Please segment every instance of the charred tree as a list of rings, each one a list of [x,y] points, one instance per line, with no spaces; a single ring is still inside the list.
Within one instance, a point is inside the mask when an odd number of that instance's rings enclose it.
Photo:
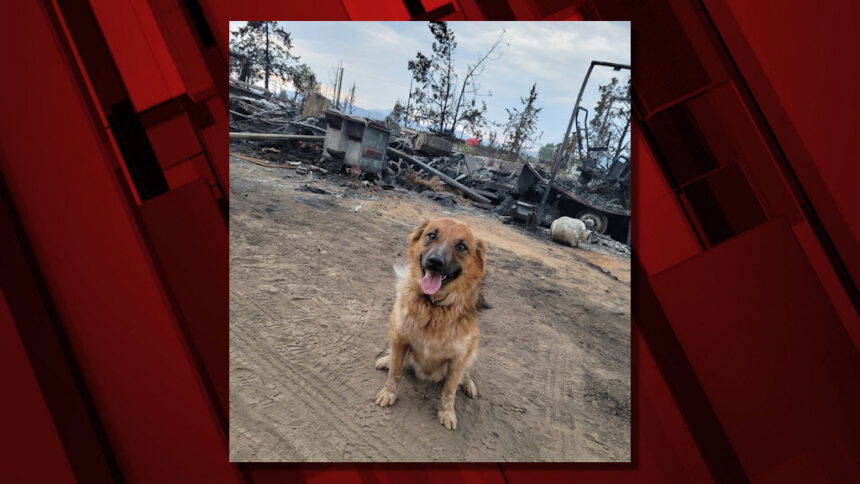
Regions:
[[[277,22],[271,21],[249,21],[246,25],[232,32],[230,49],[246,58],[239,74],[239,81],[251,83],[263,79],[265,88],[269,89],[270,79],[274,76],[286,81],[290,79],[294,69],[292,62],[300,58],[290,53],[292,46],[292,40],[290,34],[279,27]]]
[[[538,94],[535,83],[530,90],[528,97],[520,99],[523,107],[506,109],[508,116],[508,120],[505,126],[505,145],[508,151],[515,160],[519,158],[523,148],[527,148],[529,143],[535,138],[538,116],[542,108],[537,108],[535,104],[537,99]]]
[[[419,51],[415,58],[408,63],[408,69],[412,74],[406,117],[413,120],[438,134],[454,138],[458,127],[463,126],[471,130],[479,131],[484,122],[483,117],[486,111],[486,103],[478,102],[479,80],[483,72],[486,61],[495,59],[494,55],[502,41],[504,30],[495,43],[474,63],[468,66],[462,76],[458,75],[454,66],[454,61],[457,44],[454,33],[445,22],[430,22],[430,29],[434,39],[429,56]]]

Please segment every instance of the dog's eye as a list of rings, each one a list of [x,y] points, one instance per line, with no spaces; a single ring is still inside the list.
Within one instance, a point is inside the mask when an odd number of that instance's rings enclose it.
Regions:
[[[428,240],[435,240],[436,238],[436,233],[434,232],[430,232],[432,233],[428,233],[426,237],[427,237]]]
[[[466,252],[468,249],[468,248],[465,243],[460,242],[457,246],[457,249],[462,252]]]

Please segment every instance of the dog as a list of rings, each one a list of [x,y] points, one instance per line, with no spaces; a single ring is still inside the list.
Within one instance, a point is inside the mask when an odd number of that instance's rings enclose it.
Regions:
[[[384,408],[396,403],[398,386],[405,368],[412,369],[417,377],[433,382],[444,380],[438,416],[440,423],[449,430],[456,430],[458,422],[454,407],[458,385],[469,398],[477,398],[477,390],[469,371],[477,356],[479,333],[479,312],[489,307],[483,297],[482,284],[485,272],[486,245],[474,235],[468,225],[451,218],[441,218],[433,221],[425,221],[411,233],[407,250],[408,265],[398,270],[397,296],[389,320],[387,352],[376,361],[375,368],[388,371],[388,378],[376,398],[376,403]]]

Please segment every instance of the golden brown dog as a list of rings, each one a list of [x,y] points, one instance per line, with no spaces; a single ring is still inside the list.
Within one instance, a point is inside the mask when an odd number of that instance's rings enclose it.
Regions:
[[[481,292],[481,285],[485,271],[485,244],[476,238],[466,224],[450,218],[441,218],[431,222],[425,221],[410,236],[407,254],[409,266],[398,272],[397,297],[390,317],[388,334],[389,352],[376,361],[376,369],[388,369],[388,378],[375,400],[382,407],[393,405],[397,398],[397,390],[404,368],[412,368],[419,378],[435,382],[445,379],[438,416],[441,424],[450,429],[456,429],[457,425],[454,403],[458,385],[462,385],[465,393],[472,398],[477,397],[477,390],[469,374],[469,369],[477,355],[479,332],[479,311],[487,307]]]

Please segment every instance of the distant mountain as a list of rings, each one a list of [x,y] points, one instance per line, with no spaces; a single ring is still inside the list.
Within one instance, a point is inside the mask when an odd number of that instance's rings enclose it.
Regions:
[[[381,121],[385,119],[391,111],[391,109],[366,109],[355,105],[351,114],[355,116],[364,117]],[[294,91],[285,88],[284,92],[288,99],[293,99]]]
[[[382,121],[390,114],[391,110],[389,109],[368,109],[362,108],[358,106],[354,106],[351,114],[355,116],[364,117],[368,118]]]

